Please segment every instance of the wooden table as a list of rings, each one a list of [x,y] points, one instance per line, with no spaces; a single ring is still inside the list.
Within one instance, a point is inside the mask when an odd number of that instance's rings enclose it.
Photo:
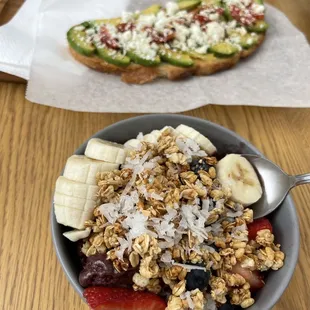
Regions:
[[[66,278],[56,258],[51,239],[49,219],[52,194],[56,178],[60,173],[66,160],[85,139],[99,130],[117,121],[133,116],[133,114],[115,114],[79,113],[33,104],[25,99],[25,85],[15,83],[1,82],[0,87],[0,247],[0,310],[36,310],[87,309]],[[295,174],[310,171],[310,109],[257,108],[253,107],[223,107],[212,105],[188,112],[186,114],[210,120],[233,130],[250,141],[268,157],[281,166],[289,173]],[[310,308],[309,292],[310,288],[310,210],[309,206],[310,196],[310,187],[305,186],[294,189],[292,193],[299,215],[301,234],[300,258],[292,281],[274,310],[305,310]],[[273,0],[272,3],[282,9],[301,30],[310,38],[310,8],[308,0]],[[16,0],[9,0],[0,16],[0,24],[8,21],[16,10],[20,1]]]

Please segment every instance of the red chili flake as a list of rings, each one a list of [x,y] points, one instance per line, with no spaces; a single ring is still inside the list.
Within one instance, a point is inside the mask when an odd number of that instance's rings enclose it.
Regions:
[[[252,14],[253,17],[257,20],[263,20],[265,16],[263,15],[265,14]]]
[[[135,27],[136,26],[132,23],[122,23],[118,25],[117,24],[117,29],[119,32],[132,31]]]
[[[231,6],[230,10],[232,17],[239,20],[241,16],[240,17],[240,12],[241,12],[240,8],[237,8],[239,7],[232,5],[234,6]]]
[[[202,25],[208,23],[206,22],[210,22],[210,19],[206,16],[198,14],[195,14],[193,18],[194,20],[199,22]]]
[[[113,39],[110,34],[107,28],[103,26],[100,29],[100,38],[101,42],[107,46],[108,47],[114,49],[119,49],[119,45],[116,39]]]
[[[217,7],[216,12],[221,15],[224,13],[224,9],[222,8],[218,8]]]
[[[233,18],[242,24],[247,25],[251,25],[255,20],[255,18],[249,13],[247,14],[239,8],[233,5],[232,7],[231,5],[230,11]]]
[[[144,32],[145,30],[152,38],[152,42],[159,44],[168,43],[166,42],[172,41],[175,37],[175,30],[171,28],[171,32],[163,34],[158,32],[153,28],[149,26],[148,26],[144,28]]]
[[[175,37],[175,32],[172,32],[166,35],[160,34],[161,33],[154,34],[154,33],[152,34],[153,42],[157,43],[158,44],[162,43],[166,43],[173,40]]]

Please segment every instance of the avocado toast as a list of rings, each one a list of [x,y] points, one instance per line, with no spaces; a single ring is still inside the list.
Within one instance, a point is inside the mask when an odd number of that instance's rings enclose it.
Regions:
[[[242,58],[249,57],[263,42],[268,25],[264,20],[265,8],[261,0],[184,0],[176,2],[170,2],[163,8],[159,5],[154,5],[140,12],[130,13],[126,12],[119,18],[96,20],[88,21],[73,27],[68,31],[67,36],[70,52],[76,60],[93,69],[108,73],[119,74],[124,82],[134,84],[143,84],[154,80],[160,77],[165,77],[171,80],[176,80],[193,75],[208,75],[232,67]]]

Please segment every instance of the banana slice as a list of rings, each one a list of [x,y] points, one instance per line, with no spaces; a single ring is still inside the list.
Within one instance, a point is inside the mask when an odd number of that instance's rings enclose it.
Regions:
[[[125,149],[124,151],[124,146],[116,143],[111,142],[96,138],[92,138],[94,139],[90,139],[88,143],[84,154],[90,158],[112,163],[122,164],[125,162],[126,154]]]
[[[74,181],[84,183],[91,185],[96,185],[96,173],[104,171],[111,171],[119,168],[119,164],[115,164],[91,159],[83,155],[72,155],[67,161],[64,171],[63,176],[68,179]]]
[[[160,133],[163,133],[165,130],[169,129],[170,130],[172,134],[176,134],[176,129],[172,128],[174,127],[168,126],[163,127],[160,131]]]
[[[84,229],[86,230],[74,230],[63,233],[64,236],[68,239],[73,242],[75,242],[82,239],[86,238],[90,235],[91,229],[89,228]]]
[[[54,198],[54,203],[62,206],[81,210],[87,212],[90,210],[93,211],[96,205],[96,201],[88,199],[79,198],[70,196],[56,192],[55,191]]]
[[[95,185],[90,185],[70,180],[62,176],[59,176],[56,182],[56,186],[55,191],[60,194],[62,194],[73,197],[83,199],[96,201],[97,199],[97,194],[99,187]]]
[[[130,139],[132,140],[127,140],[129,141],[125,142],[124,147],[127,149],[135,149],[139,148],[140,144],[141,146],[141,141],[140,141],[137,139]]]
[[[161,133],[162,132],[158,130],[154,130],[150,133],[145,135],[143,139],[145,141],[153,144],[157,144],[158,140],[159,136],[160,138]]]
[[[85,221],[92,219],[93,215],[93,211],[91,210],[85,211],[74,208],[69,207],[56,204],[54,204],[54,209],[57,222],[63,225],[78,229],[84,229],[84,225]]]
[[[217,177],[222,184],[222,185],[227,186],[231,189],[232,193],[231,199],[236,202],[243,204],[244,206],[248,206],[256,202],[261,198],[263,191],[260,182],[256,173],[253,167],[248,160],[240,155],[236,154],[229,154],[217,163]]]
[[[195,141],[200,147],[202,149],[206,151],[208,155],[213,155],[217,150],[210,140],[198,132],[198,131],[191,127],[181,124],[175,130],[182,135],[183,135]]]

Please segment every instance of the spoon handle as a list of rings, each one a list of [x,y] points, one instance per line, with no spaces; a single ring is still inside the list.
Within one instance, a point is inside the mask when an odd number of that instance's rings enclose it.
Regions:
[[[295,182],[294,186],[296,186],[304,184],[310,183],[310,173],[306,174],[297,175],[293,178],[295,178]]]

